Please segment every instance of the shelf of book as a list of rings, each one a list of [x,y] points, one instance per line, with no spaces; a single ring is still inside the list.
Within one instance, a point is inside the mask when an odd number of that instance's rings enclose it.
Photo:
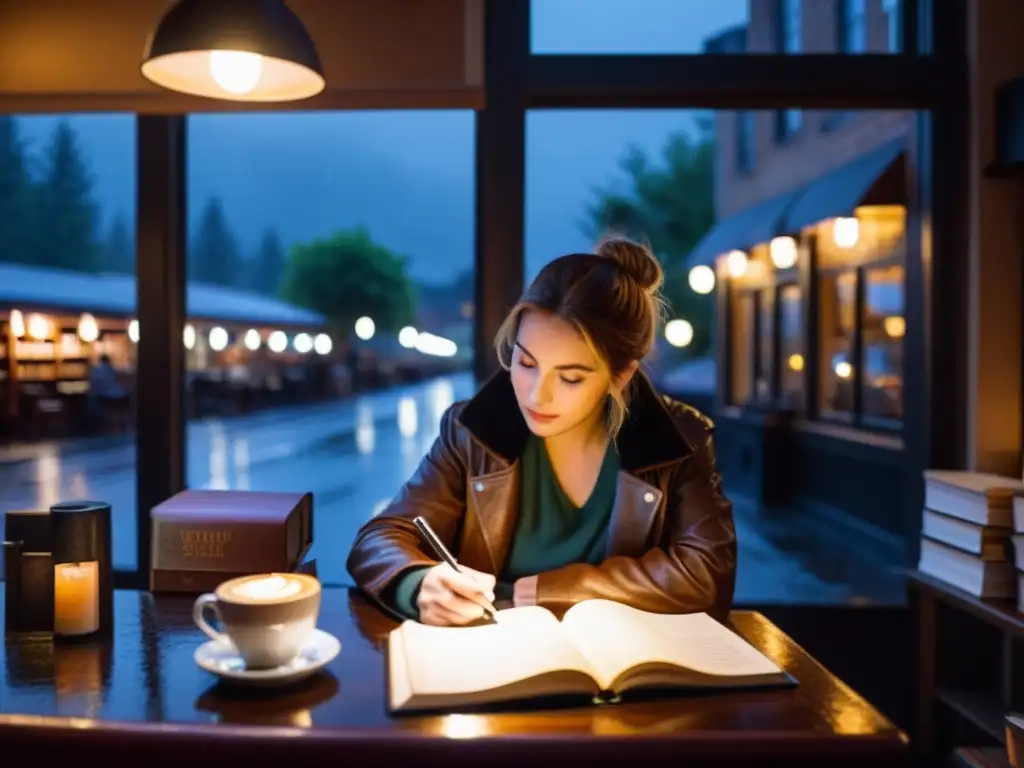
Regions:
[[[938,756],[956,749],[971,747],[978,754],[1006,755],[1006,714],[1024,706],[1024,615],[1016,610],[1016,601],[1008,599],[982,599],[915,569],[908,574],[907,583],[916,620],[918,636],[917,704],[918,716],[915,742],[925,755]]]

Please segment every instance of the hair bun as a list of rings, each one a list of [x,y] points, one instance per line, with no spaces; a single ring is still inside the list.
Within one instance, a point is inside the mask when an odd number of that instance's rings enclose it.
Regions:
[[[610,237],[601,241],[596,248],[596,255],[614,260],[623,272],[636,282],[646,292],[653,293],[661,287],[664,277],[662,266],[650,249],[631,240],[620,237]]]

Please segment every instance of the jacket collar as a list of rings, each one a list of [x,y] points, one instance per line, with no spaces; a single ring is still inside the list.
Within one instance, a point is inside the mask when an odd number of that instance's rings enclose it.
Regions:
[[[693,448],[678,429],[664,401],[645,374],[639,371],[634,377],[627,418],[616,440],[622,470],[635,472],[684,458],[693,452]],[[520,412],[508,371],[499,371],[486,382],[464,407],[458,420],[482,446],[512,464],[522,455],[530,430]]]

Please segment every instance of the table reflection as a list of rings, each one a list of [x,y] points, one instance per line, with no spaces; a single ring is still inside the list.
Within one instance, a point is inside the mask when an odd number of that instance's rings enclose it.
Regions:
[[[202,693],[195,701],[196,710],[213,715],[215,723],[310,728],[314,725],[313,709],[329,701],[339,693],[340,686],[338,680],[329,672],[322,672],[299,686],[282,691],[234,687],[220,683],[215,684]]]

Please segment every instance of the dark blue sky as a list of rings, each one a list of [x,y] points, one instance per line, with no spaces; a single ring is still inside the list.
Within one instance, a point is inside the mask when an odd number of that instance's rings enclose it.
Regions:
[[[189,205],[193,217],[209,196],[220,195],[235,230],[250,248],[266,227],[276,228],[287,243],[327,234],[337,228],[364,224],[378,241],[410,257],[414,277],[447,282],[458,270],[471,268],[473,256],[474,122],[471,111],[398,111],[196,116],[189,120]],[[617,162],[631,143],[655,155],[673,131],[692,129],[694,112],[682,110],[566,111],[531,112],[527,126],[527,269],[529,278],[552,257],[590,245],[578,227],[594,187],[617,183]],[[747,0],[533,0],[533,47],[536,52],[565,53],[699,52],[705,38],[746,19]],[[95,181],[95,193],[107,222],[116,212],[135,219],[134,119],[128,115],[79,115],[72,118]],[[22,131],[32,151],[44,144],[58,116],[35,116],[21,120]]]

